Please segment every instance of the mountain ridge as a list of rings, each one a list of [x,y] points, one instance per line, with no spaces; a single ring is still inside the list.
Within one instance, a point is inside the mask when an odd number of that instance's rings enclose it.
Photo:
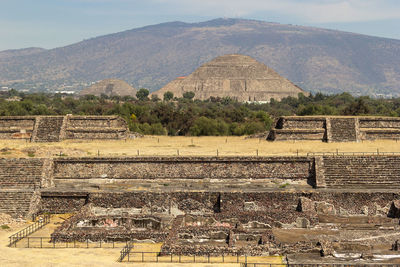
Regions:
[[[84,40],[80,42],[35,53],[2,58],[0,53],[0,83],[21,88],[37,83],[44,88],[56,88],[63,84],[74,84],[78,87],[91,82],[113,77],[125,80],[137,88],[145,87],[155,91],[179,76],[186,76],[202,64],[215,57],[227,54],[243,54],[248,55],[269,66],[305,90],[314,92],[335,93],[347,91],[356,95],[400,95],[400,67],[397,63],[400,59],[400,40],[319,28],[243,19],[216,19],[208,21],[195,23],[187,23],[178,21],[146,26]]]

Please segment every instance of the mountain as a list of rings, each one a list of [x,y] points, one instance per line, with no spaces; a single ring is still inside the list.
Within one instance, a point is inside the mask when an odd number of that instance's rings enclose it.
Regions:
[[[245,54],[276,70],[280,74],[307,91],[333,93],[347,91],[356,95],[370,94],[400,95],[400,40],[381,38],[345,32],[317,28],[280,24],[261,21],[237,19],[217,19],[200,23],[173,22],[144,27],[90,39],[71,45],[30,54],[0,57],[0,84],[21,88],[32,86],[43,88],[84,84],[112,77],[125,80],[137,88],[145,87],[153,91],[158,89],[179,76],[187,76],[199,66],[218,56],[229,54]]]
[[[195,92],[194,99],[208,100],[211,96],[216,97],[228,97],[236,99],[239,101],[268,101],[272,98],[279,100],[287,96],[297,97],[299,93],[307,94],[298,87],[278,74],[272,69],[248,56],[235,54],[220,56],[202,65],[187,77],[180,77],[169,83],[158,91],[154,92],[159,98],[163,98],[164,93],[169,91],[178,97],[182,97],[184,92]]]
[[[131,96],[135,97],[137,92],[137,90],[135,89],[125,81],[117,79],[106,79],[98,82],[85,89],[80,92],[81,95],[94,95],[99,96],[103,94],[110,96]]]
[[[0,51],[0,60],[3,59],[9,58],[22,56],[31,55],[45,51],[47,50],[43,48],[33,47],[29,47],[31,48],[16,49]]]

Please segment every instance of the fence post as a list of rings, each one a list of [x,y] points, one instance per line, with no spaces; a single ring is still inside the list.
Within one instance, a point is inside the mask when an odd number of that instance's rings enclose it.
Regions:
[[[142,262],[144,262],[144,253],[142,251]]]
[[[28,236],[27,239],[28,243],[27,241],[28,249],[29,247],[30,243],[29,245],[30,238]]]
[[[42,249],[42,237],[40,237],[40,245]]]
[[[89,247],[88,242],[88,237],[86,241],[87,245],[87,249]]]

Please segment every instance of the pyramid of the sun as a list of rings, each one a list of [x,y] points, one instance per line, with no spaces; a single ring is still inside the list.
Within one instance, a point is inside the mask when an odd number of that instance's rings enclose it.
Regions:
[[[203,100],[213,97],[228,97],[242,101],[268,101],[272,98],[277,100],[289,96],[297,97],[299,93],[308,94],[288,80],[277,73],[272,69],[248,56],[235,54],[233,55],[226,55],[218,57],[209,62],[202,65],[187,77],[180,77],[174,80],[159,90],[153,93],[162,99],[165,92],[170,91],[177,97],[181,97],[183,93],[191,91],[195,93],[195,98]]]
[[[81,95],[94,95],[99,96],[102,94],[104,94],[108,96],[135,96],[137,92],[138,91],[126,82],[122,80],[116,79],[106,79],[100,81],[85,89],[80,92]]]

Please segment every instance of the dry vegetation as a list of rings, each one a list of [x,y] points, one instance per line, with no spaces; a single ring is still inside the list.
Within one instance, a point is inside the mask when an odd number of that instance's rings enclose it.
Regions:
[[[269,142],[262,139],[247,139],[244,137],[180,137],[158,136],[146,136],[143,138],[128,140],[110,141],[73,141],[69,140],[58,143],[30,143],[20,140],[4,140],[0,141],[0,157],[77,157],[106,156],[137,156],[139,152],[139,156],[175,156],[179,153],[180,156],[216,156],[218,151],[218,156],[256,156],[258,151],[258,156],[297,155],[305,155],[309,152],[351,152],[386,152],[400,152],[400,144],[395,141],[388,140],[341,143],[326,143],[319,141],[289,141]]]

